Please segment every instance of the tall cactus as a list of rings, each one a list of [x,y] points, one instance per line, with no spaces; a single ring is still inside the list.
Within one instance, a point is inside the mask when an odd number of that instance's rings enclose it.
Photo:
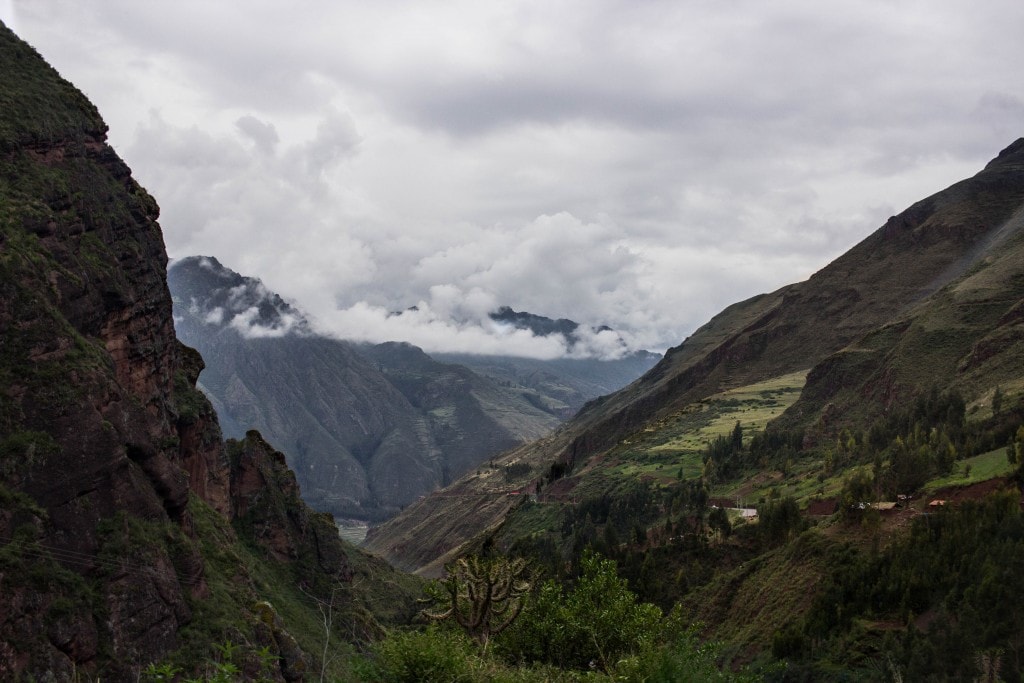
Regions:
[[[454,619],[484,650],[491,637],[502,632],[517,618],[522,610],[531,586],[527,561],[521,558],[483,558],[475,555],[455,560],[446,567],[447,576],[440,584],[444,592],[440,598],[442,605],[440,610],[423,610],[427,617],[436,620]]]

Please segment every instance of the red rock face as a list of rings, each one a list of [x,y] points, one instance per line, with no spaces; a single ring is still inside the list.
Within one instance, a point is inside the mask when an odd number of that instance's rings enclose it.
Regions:
[[[195,401],[191,411],[185,413],[179,412],[176,423],[179,441],[178,458],[182,468],[187,472],[191,491],[225,517],[231,517],[230,470],[216,414],[209,402],[194,388],[203,366],[203,360],[197,351],[180,345],[182,363],[179,376]]]
[[[353,577],[352,570],[338,543],[337,529],[329,516],[313,513],[302,503],[295,475],[287,466],[284,455],[272,448],[256,431],[250,431],[241,442],[228,442],[231,455],[231,495],[232,513],[238,527],[246,530],[253,540],[267,549],[278,560],[284,562],[299,559],[303,553],[309,554],[322,571],[337,579],[348,581]]]
[[[228,520],[236,514],[249,543],[264,544],[281,561],[303,558],[296,581],[337,583],[353,576],[332,519],[311,513],[298,498],[298,487],[282,456],[255,435],[248,439],[233,470],[212,407],[195,385],[204,361],[175,338],[166,274],[167,259],[153,199],[133,181],[128,168],[105,143],[105,126],[92,106],[4,26],[0,27],[0,214],[0,680],[137,679],[147,663],[161,661],[178,646],[179,631],[193,619],[192,605],[210,595],[189,497],[198,497],[226,518],[214,524],[219,542],[241,544]],[[275,646],[283,664],[272,680],[301,678],[307,658],[278,624],[265,644]],[[238,629],[251,628],[258,592],[241,566],[228,569],[240,587]]]
[[[25,87],[37,92],[58,123],[7,107],[0,114],[0,132],[36,125],[41,128],[0,140],[0,466],[0,490],[5,500],[0,527],[6,559],[0,574],[0,679],[9,680],[44,671],[63,679],[103,664],[103,679],[130,678],[132,662],[156,661],[177,646],[177,633],[191,618],[186,593],[202,590],[202,558],[178,548],[172,563],[170,545],[152,530],[164,525],[190,528],[186,507],[192,490],[223,512],[228,512],[228,468],[213,410],[194,388],[196,360],[176,341],[165,279],[166,258],[155,202],[132,179],[129,170],[105,142],[105,127],[86,101],[4,28],[0,26],[0,62],[6,75],[1,88]],[[102,607],[95,615],[83,593],[88,584]],[[32,99],[4,90],[4,101],[31,105]]]

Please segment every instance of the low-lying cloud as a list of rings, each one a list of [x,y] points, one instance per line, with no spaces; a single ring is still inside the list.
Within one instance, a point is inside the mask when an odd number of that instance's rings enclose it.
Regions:
[[[625,348],[665,349],[732,302],[805,278],[910,204],[976,171],[1019,134],[1024,94],[1018,71],[1024,52],[1016,30],[1024,21],[1024,4],[1004,0],[981,4],[761,3],[574,2],[562,3],[307,3],[301,8],[255,0],[244,7],[190,0],[171,4],[89,0],[15,3],[21,33],[96,102],[111,126],[111,141],[162,206],[161,222],[170,255],[211,254],[295,302],[328,334],[371,341],[405,340],[433,351],[515,353],[543,357],[573,353],[615,355]],[[612,326],[620,336],[595,331],[578,345],[493,324],[487,314],[500,306],[579,321],[587,331]]]

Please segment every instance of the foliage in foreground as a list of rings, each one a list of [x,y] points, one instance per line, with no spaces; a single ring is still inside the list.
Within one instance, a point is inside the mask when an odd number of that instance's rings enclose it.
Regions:
[[[488,558],[473,556],[459,559],[447,566],[448,577],[440,583],[441,590],[434,596],[436,601],[441,603],[442,609],[423,611],[425,617],[435,620],[453,620],[485,650],[492,637],[501,633],[516,620],[525,604],[529,593],[528,565],[525,559]]]
[[[717,668],[715,647],[700,644],[693,629],[685,628],[676,612],[665,617],[657,606],[640,602],[616,572],[615,563],[590,552],[582,560],[583,573],[572,590],[565,591],[553,580],[543,584],[515,624],[495,639],[491,653],[449,622],[431,625],[423,631],[394,632],[375,646],[372,658],[361,663],[361,680],[369,682],[460,681],[470,682],[589,681],[734,681],[742,678]]]
[[[359,668],[359,680],[369,683],[417,683],[423,681],[473,683],[568,683],[577,681],[639,683],[676,683],[712,681],[746,681],[754,678],[720,671],[715,663],[717,651],[713,646],[700,645],[691,631],[680,635],[672,642],[647,645],[637,652],[616,661],[609,671],[565,669],[546,664],[513,665],[494,654],[481,653],[470,638],[452,628],[432,624],[424,631],[395,632],[375,647],[372,660],[365,660]]]
[[[581,558],[582,573],[574,588],[567,592],[553,580],[542,585],[530,607],[497,644],[508,660],[524,662],[535,662],[583,670],[596,668],[610,673],[616,662],[656,644],[670,640],[684,630],[676,613],[666,618],[658,606],[639,602],[625,580],[618,576],[614,562],[589,552]]]
[[[971,501],[916,518],[908,535],[879,554],[867,554],[850,547],[834,558],[832,574],[801,625],[776,634],[773,651],[796,665],[819,673],[823,662],[851,668],[864,653],[903,675],[905,680],[973,680],[997,670],[1002,680],[1020,680],[1024,667],[1024,614],[1019,608],[1019,598],[1024,589],[1024,517],[1018,491],[999,493],[977,503]]]

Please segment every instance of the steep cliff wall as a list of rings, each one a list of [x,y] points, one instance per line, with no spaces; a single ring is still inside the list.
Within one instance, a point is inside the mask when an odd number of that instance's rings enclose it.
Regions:
[[[109,655],[128,662],[173,649],[177,631],[192,618],[186,594],[203,588],[202,561],[186,550],[176,552],[165,544],[114,552],[113,546],[132,542],[125,515],[146,524],[187,526],[189,486],[185,469],[194,453],[181,450],[178,401],[188,400],[183,353],[174,336],[169,297],[161,274],[166,262],[155,202],[132,180],[129,170],[104,141],[106,129],[96,110],[6,29],[0,37],[0,59],[4,66],[0,112],[0,173],[2,192],[0,220],[0,328],[3,340],[0,422],[3,430],[3,487],[8,496],[19,496],[0,521],[0,533],[7,541],[1,631],[6,651],[0,674],[40,666],[60,673]],[[212,452],[213,494],[226,499],[226,460]],[[96,618],[96,600],[104,606],[105,618]],[[83,577],[93,595],[82,597]],[[41,583],[32,576],[42,570],[47,576]]]
[[[132,178],[128,168],[105,142],[106,127],[95,108],[16,36],[0,24],[0,305],[0,679],[9,680],[23,676],[67,680],[84,671],[106,680],[134,680],[145,665],[186,649],[201,658],[210,638],[239,636],[287,654],[271,678],[295,678],[308,661],[255,605],[269,590],[252,579],[262,561],[276,565],[278,574],[311,587],[346,582],[353,576],[346,550],[331,529],[302,506],[295,491],[276,491],[278,507],[289,510],[291,521],[263,512],[249,472],[277,468],[273,449],[257,449],[231,467],[212,408],[195,386],[203,359],[175,339],[165,272],[167,262],[155,202]],[[233,514],[240,525],[259,513],[274,540],[268,557],[261,556],[262,537],[239,536],[229,522]],[[211,538],[236,560],[211,557]],[[268,490],[288,479],[280,473],[258,484]],[[291,561],[312,551],[318,562],[300,567]],[[257,553],[248,565],[238,558]]]

